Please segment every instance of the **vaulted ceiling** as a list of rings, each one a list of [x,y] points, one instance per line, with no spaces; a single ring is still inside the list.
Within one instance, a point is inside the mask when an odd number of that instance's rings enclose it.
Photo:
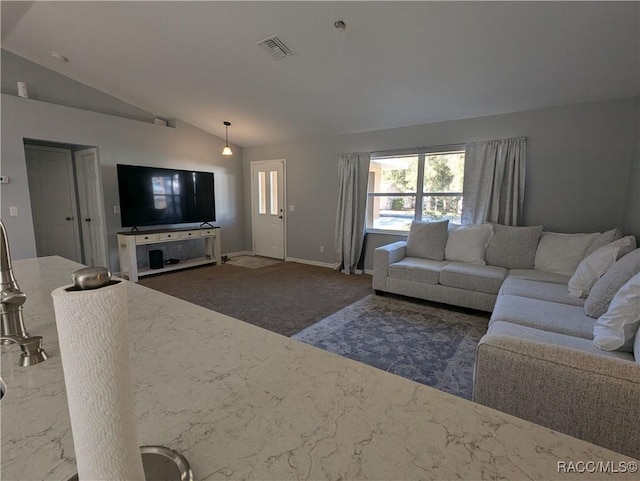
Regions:
[[[224,138],[223,120],[231,121],[231,141],[244,146],[267,144],[299,138],[328,136],[635,95],[639,95],[639,2],[119,2],[2,2],[2,48],[159,116],[180,119]],[[275,34],[294,52],[292,56],[274,60],[255,42]],[[50,57],[53,50],[69,58],[69,63],[58,63]],[[346,28],[336,28],[334,23],[342,19]]]

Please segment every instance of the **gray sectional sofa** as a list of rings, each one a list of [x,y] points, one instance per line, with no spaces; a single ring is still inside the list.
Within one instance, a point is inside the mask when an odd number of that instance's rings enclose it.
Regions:
[[[493,225],[493,235],[486,244],[483,259],[470,262],[447,259],[446,248],[440,261],[437,247],[426,254],[433,258],[416,257],[415,242],[423,243],[433,239],[438,246],[442,245],[443,226],[413,227],[408,239],[375,249],[373,287],[380,294],[387,292],[492,312],[488,332],[480,341],[477,350],[474,378],[474,401],[636,458],[640,455],[640,333],[631,352],[601,350],[594,345],[594,325],[622,284],[640,272],[640,252],[633,237],[621,239],[620,231],[577,235],[542,233],[542,227],[517,228]],[[577,297],[569,293],[568,285],[576,268],[585,257],[613,241],[624,242],[629,245],[620,250],[613,265],[593,286],[588,297]]]
[[[388,292],[422,299],[492,312],[498,293],[505,279],[509,276],[526,279],[562,282],[568,279],[566,275],[534,269],[536,252],[542,231],[542,226],[511,228],[504,226],[487,224],[482,226],[491,229],[491,236],[479,234],[469,239],[462,239],[458,244],[458,249],[448,247],[454,234],[448,221],[429,223],[413,222],[407,241],[400,241],[374,249],[373,289],[379,294]],[[482,260],[478,255],[482,251]]]

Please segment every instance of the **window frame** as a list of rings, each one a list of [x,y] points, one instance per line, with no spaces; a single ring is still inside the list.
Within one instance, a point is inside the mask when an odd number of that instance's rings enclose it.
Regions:
[[[403,193],[405,197],[415,197],[414,216],[412,220],[422,220],[423,201],[426,196],[441,196],[460,197],[464,198],[462,192],[447,192],[443,193],[435,192],[425,192],[424,183],[424,178],[426,159],[427,155],[435,154],[464,153],[465,149],[465,144],[451,144],[453,145],[425,147],[414,149],[407,149],[377,152],[371,152],[371,161],[381,158],[389,157],[418,156],[418,161],[416,191],[412,192]],[[382,229],[366,226],[364,231],[368,234],[384,234],[408,237],[409,231],[389,229]],[[367,209],[369,204],[369,199],[373,197],[398,197],[397,193],[393,194],[389,193],[371,192],[367,190]]]

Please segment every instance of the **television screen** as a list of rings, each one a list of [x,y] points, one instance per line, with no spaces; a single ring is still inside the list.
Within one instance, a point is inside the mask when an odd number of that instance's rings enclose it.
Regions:
[[[203,172],[173,169],[117,164],[117,172],[122,226],[127,227],[206,222],[215,221],[214,176],[212,172]]]

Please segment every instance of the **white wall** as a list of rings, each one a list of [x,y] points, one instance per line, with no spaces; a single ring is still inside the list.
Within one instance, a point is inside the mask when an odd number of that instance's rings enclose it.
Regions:
[[[326,263],[334,263],[333,243],[337,197],[337,154],[343,152],[374,151],[464,143],[472,141],[521,136],[527,137],[528,158],[524,220],[526,225],[541,224],[548,230],[563,232],[600,231],[615,227],[639,230],[640,221],[630,222],[632,162],[637,155],[639,98],[635,97],[537,110],[346,135],[322,139],[306,140],[267,146],[245,148],[243,155],[245,179],[245,249],[251,249],[250,181],[249,166],[250,161],[287,158],[287,203],[295,205],[295,211],[287,213],[288,256]],[[372,268],[372,248],[396,240],[397,236],[369,235],[365,268]],[[320,253],[319,245],[325,245],[325,253]]]
[[[2,94],[1,99],[1,147],[0,170],[2,174],[11,178],[11,183],[1,185],[1,197],[0,214],[8,232],[13,259],[35,257],[36,253],[23,142],[25,138],[98,147],[101,163],[111,270],[119,271],[116,236],[121,227],[119,214],[114,214],[113,205],[119,205],[116,172],[116,163],[190,169],[213,172],[215,176],[217,226],[221,227],[222,252],[233,252],[243,250],[243,212],[241,206],[243,195],[242,149],[232,145],[235,156],[222,157],[223,140],[185,123],[178,122],[176,128],[163,127],[139,121]],[[9,217],[9,206],[18,206],[19,217]]]

